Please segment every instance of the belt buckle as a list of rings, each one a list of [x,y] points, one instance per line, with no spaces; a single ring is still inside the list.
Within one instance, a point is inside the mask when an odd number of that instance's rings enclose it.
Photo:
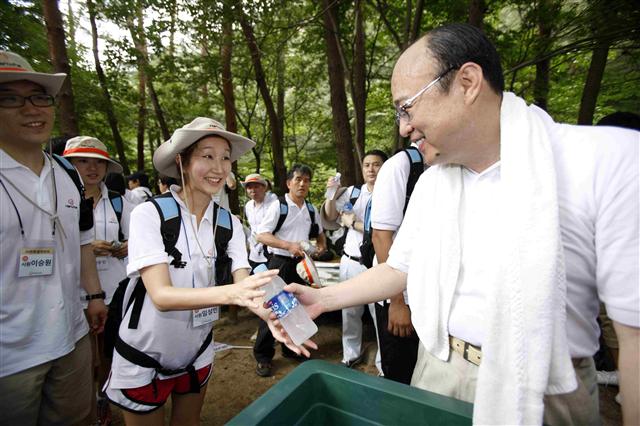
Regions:
[[[474,349],[477,353],[479,351],[472,345],[467,342],[464,342],[464,349],[463,358],[468,361],[474,364],[475,365],[479,366],[481,361],[481,354],[476,353],[474,354],[470,354],[470,349]]]

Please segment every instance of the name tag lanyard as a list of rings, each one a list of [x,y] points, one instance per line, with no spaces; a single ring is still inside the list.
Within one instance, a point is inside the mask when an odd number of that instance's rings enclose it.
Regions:
[[[189,211],[189,221],[195,240],[204,260],[207,264],[207,286],[209,286],[213,283],[215,285],[215,280],[213,280],[213,262],[205,253],[201,245],[196,231],[190,216],[192,215]],[[215,238],[217,230],[218,221],[219,217],[216,218],[213,233],[213,244],[212,251],[214,255],[213,258],[214,260],[217,256],[215,244]],[[182,225],[186,238],[185,239],[187,246],[187,251],[191,261],[191,253],[188,235],[185,228],[184,221],[182,221]],[[195,288],[195,271],[192,274],[192,287]],[[219,209],[217,215],[219,216]]]
[[[66,234],[63,226],[57,213],[58,209],[57,191],[56,184],[55,171],[53,165],[53,160],[49,160],[52,177],[52,187],[54,206],[53,214],[41,207],[29,197],[25,194],[9,179],[0,171],[0,184],[6,192],[13,206],[19,221],[21,235],[24,239],[24,229],[20,214],[11,195],[7,189],[3,181],[4,180],[20,195],[37,209],[49,217],[52,228],[52,236],[55,237],[56,231],[56,226],[59,226],[61,235],[62,235],[61,242],[62,249],[64,252],[64,239],[66,239]]]

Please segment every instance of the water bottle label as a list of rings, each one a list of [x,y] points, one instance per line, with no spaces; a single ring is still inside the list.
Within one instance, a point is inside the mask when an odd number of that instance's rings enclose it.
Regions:
[[[287,292],[283,290],[279,293],[273,297],[267,302],[267,306],[271,309],[278,319],[284,318],[292,310],[300,304],[294,294]]]

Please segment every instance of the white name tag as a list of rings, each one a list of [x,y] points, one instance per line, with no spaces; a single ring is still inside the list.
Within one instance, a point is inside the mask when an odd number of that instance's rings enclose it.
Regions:
[[[22,277],[45,276],[53,274],[54,254],[54,248],[50,247],[45,247],[41,248],[25,248],[21,249],[19,260],[19,267],[18,276]]]
[[[109,269],[108,258],[109,257],[103,256],[97,256],[96,258],[96,262],[97,270],[100,271],[105,271]]]
[[[212,307],[200,309],[195,309],[192,311],[193,325],[194,327],[198,327],[219,320],[219,307],[215,306],[217,307]]]

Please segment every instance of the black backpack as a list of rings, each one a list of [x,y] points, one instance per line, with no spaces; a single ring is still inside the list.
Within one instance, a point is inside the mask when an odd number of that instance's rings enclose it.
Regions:
[[[280,205],[280,213],[278,221],[275,228],[272,233],[274,235],[280,230],[282,226],[285,221],[288,214],[288,205],[285,196],[279,196],[278,198]],[[309,235],[310,239],[318,237],[319,233],[319,227],[316,222],[315,213],[315,209],[309,201],[305,200],[305,204],[308,210],[311,220],[312,224],[310,228]]]
[[[65,158],[53,153],[53,157],[58,164],[64,169],[72,180],[80,195],[80,203],[79,226],[80,231],[86,231],[92,228],[94,224],[93,211],[93,204],[91,200],[85,198],[85,189],[81,179],[75,167]]]
[[[403,217],[406,212],[411,195],[420,176],[426,169],[424,165],[422,155],[416,147],[411,146],[406,148],[402,151],[407,155],[410,163],[410,168],[409,175],[407,180],[405,201],[403,209]],[[364,223],[363,241],[360,247],[361,256],[360,263],[368,268],[373,267],[373,260],[375,252],[372,240],[372,233],[370,213],[371,211],[371,198],[365,210]]]
[[[104,353],[108,358],[112,358],[114,348],[123,357],[133,363],[148,368],[153,368],[165,375],[189,372],[191,377],[191,390],[197,393],[199,389],[197,377],[192,376],[193,363],[206,349],[213,338],[210,333],[196,355],[187,367],[177,370],[166,370],[157,361],[146,354],[130,346],[120,338],[118,332],[123,318],[130,307],[132,311],[128,325],[129,329],[137,329],[146,293],[146,289],[141,278],[133,279],[126,278],[119,283],[109,306],[108,316],[104,332]],[[159,213],[161,221],[160,229],[166,253],[173,258],[170,265],[176,268],[184,268],[187,264],[182,259],[182,253],[175,247],[180,232],[181,220],[180,208],[170,192],[150,198],[148,201],[154,204]],[[230,212],[214,203],[214,227],[216,252],[217,256],[215,262],[217,283],[229,283],[232,279],[231,269],[232,261],[227,252],[228,244],[233,234],[233,224]],[[136,286],[125,306],[124,295],[129,285]]]

